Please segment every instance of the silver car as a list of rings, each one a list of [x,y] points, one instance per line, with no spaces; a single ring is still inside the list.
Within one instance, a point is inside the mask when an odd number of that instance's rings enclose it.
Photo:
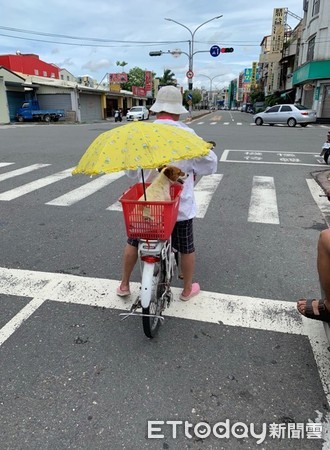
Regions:
[[[144,106],[133,106],[127,113],[126,118],[128,121],[131,120],[145,120],[149,119],[149,113],[148,109]]]
[[[298,104],[283,104],[281,105],[276,105],[266,109],[265,111],[257,113],[253,117],[255,124],[260,126],[264,124],[274,125],[275,124],[286,124],[290,127],[294,127],[298,124],[305,128],[308,124],[316,122],[316,111],[309,109],[302,105]]]

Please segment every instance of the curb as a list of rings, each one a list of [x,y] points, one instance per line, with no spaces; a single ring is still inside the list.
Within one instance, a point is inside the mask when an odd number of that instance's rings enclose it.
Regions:
[[[320,170],[314,171],[310,173],[311,175],[324,191],[329,190],[330,190],[330,169],[323,169],[325,170]]]

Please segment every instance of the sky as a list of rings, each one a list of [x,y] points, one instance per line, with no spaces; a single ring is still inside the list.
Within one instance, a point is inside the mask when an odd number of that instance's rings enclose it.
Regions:
[[[135,67],[153,71],[159,77],[169,68],[174,74],[179,84],[186,90],[189,82],[186,76],[189,66],[189,40],[194,32],[193,80],[194,87],[201,88],[223,88],[243,70],[250,67],[253,61],[258,61],[260,52],[260,44],[264,36],[271,34],[273,8],[286,8],[296,16],[303,17],[303,0],[265,0],[257,2],[249,2],[245,0],[211,0],[207,1],[195,0],[126,0],[122,1],[104,0],[25,0],[16,1],[0,0],[0,54],[31,53],[39,55],[40,59],[66,69],[77,77],[88,75],[99,82],[106,81],[109,73],[121,72],[122,68],[116,65],[117,61],[129,63],[123,68],[126,72]],[[233,47],[235,52],[221,54],[216,57],[211,56],[210,49],[214,44],[220,47]],[[149,51],[171,51],[179,48],[183,52],[178,58],[166,53],[157,57],[149,57]],[[288,14],[287,24],[293,29],[298,23],[297,19]],[[221,19],[214,19],[198,28],[202,23],[221,15]],[[169,17],[182,25],[164,19]]]

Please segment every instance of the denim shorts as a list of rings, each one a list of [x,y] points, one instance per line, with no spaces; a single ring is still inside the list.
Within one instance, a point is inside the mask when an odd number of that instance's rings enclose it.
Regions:
[[[193,235],[193,219],[188,220],[176,222],[175,226],[172,233],[172,247],[181,253],[186,254],[192,253],[195,251]],[[134,239],[128,238],[127,243],[133,246],[138,247],[138,240]]]

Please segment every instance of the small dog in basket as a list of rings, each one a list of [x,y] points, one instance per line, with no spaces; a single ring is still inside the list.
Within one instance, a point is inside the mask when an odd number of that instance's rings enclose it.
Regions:
[[[172,183],[178,182],[182,184],[189,174],[186,174],[177,167],[173,166],[166,166],[161,169],[159,174],[147,188],[146,191],[146,200],[143,194],[139,199],[139,201],[169,201],[171,200],[170,191],[170,187]],[[147,220],[152,220],[151,209],[148,205],[143,208],[143,217]]]

